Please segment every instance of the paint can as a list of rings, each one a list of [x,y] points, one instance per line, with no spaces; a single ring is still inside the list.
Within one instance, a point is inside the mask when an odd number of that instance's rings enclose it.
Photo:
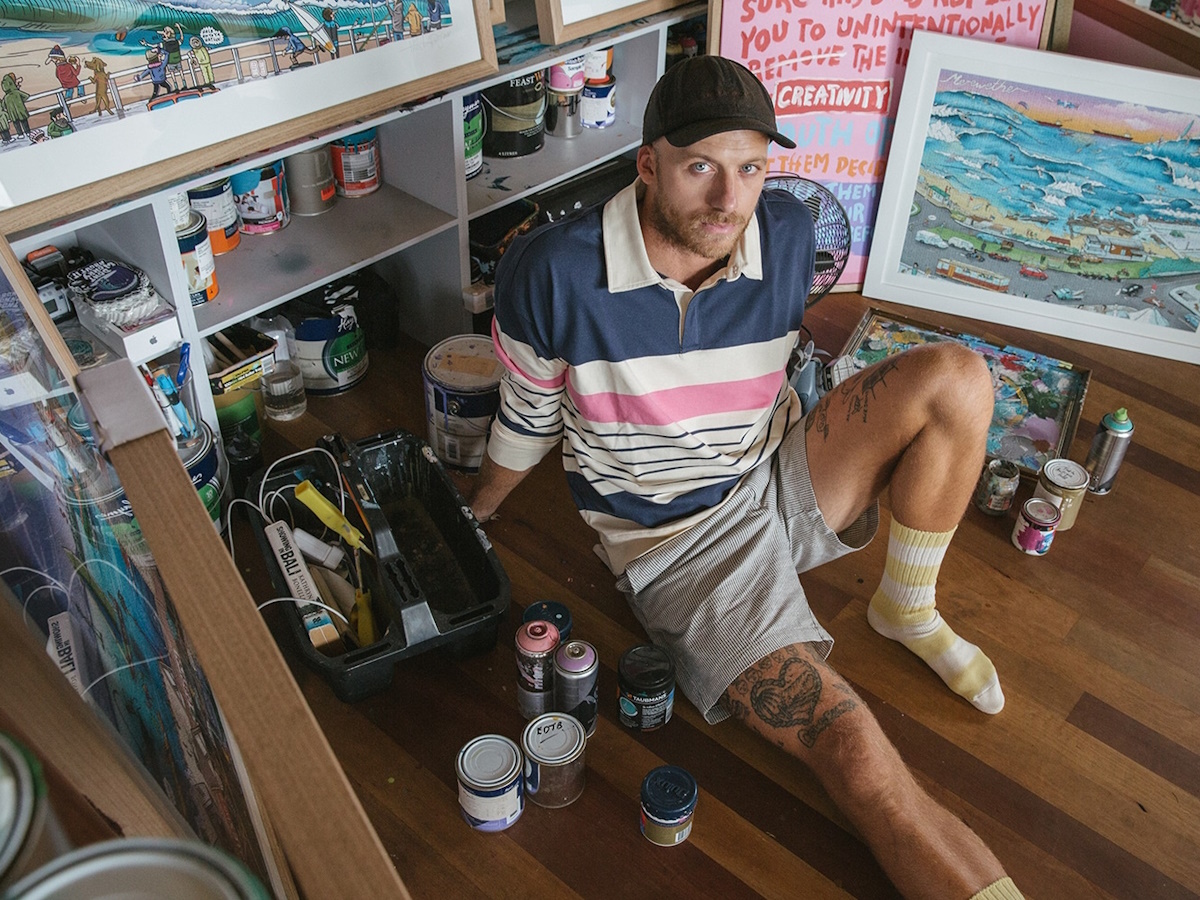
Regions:
[[[358,384],[366,375],[369,363],[366,339],[352,304],[336,302],[336,298],[329,298],[320,310],[299,303],[293,308],[301,312],[296,316],[295,337],[296,355],[294,361],[301,371],[305,392],[320,396],[339,394]]]
[[[1028,555],[1041,556],[1046,554],[1053,540],[1054,534],[1061,517],[1058,507],[1046,499],[1033,497],[1027,500],[1020,510],[1012,535],[1012,544]]]
[[[584,56],[583,65],[585,83],[601,83],[610,79],[613,61],[613,47],[588,51]]]
[[[561,91],[553,89],[547,91],[547,102],[545,120],[546,135],[561,138],[571,138],[576,136],[582,131],[581,116],[581,105],[584,88],[571,91]]]
[[[1069,530],[1074,524],[1088,487],[1089,477],[1087,470],[1079,464],[1067,459],[1058,458],[1049,460],[1042,467],[1033,496],[1048,500],[1060,509],[1060,520],[1055,530],[1059,532]]]
[[[474,738],[461,748],[457,758],[456,770],[459,787],[459,803],[461,816],[473,828],[480,831],[495,832],[506,829],[520,817],[524,808],[523,763],[521,751],[514,741],[500,735],[488,734]]]
[[[554,601],[537,601],[526,608],[522,619],[525,623],[538,620],[547,621],[555,625],[558,630],[560,642],[568,641],[572,628],[572,618],[568,609],[564,604]]]
[[[333,141],[330,147],[336,192],[343,197],[359,197],[372,193],[381,186],[381,164],[376,128],[370,128]]]
[[[27,748],[5,733],[0,733],[0,887],[12,884],[25,875],[70,850],[71,846],[49,802],[47,784],[39,761]]]
[[[529,801],[546,808],[560,808],[571,804],[582,794],[586,779],[585,759],[586,737],[584,729],[579,721],[567,714],[551,712],[536,718],[527,724],[523,734],[525,794]]]
[[[188,191],[172,192],[168,197],[168,205],[174,229],[178,231],[188,226],[190,209]]]
[[[659,728],[670,720],[673,707],[675,683],[675,669],[672,661],[665,651],[652,644],[634,646],[623,653],[618,663],[619,701],[619,717],[621,724],[634,730],[647,731]]]
[[[605,128],[615,123],[616,96],[615,79],[610,78],[603,82],[587,82],[582,91],[580,109],[581,124],[585,128]]]
[[[191,208],[201,213],[206,219],[213,254],[218,256],[231,251],[237,247],[240,242],[240,219],[233,195],[230,179],[226,178],[219,181],[188,190],[187,194]]]
[[[465,178],[470,179],[482,170],[483,142],[485,122],[482,102],[479,92],[473,92],[463,96],[463,122]]]
[[[532,719],[551,710],[554,697],[554,654],[560,642],[559,632],[553,624],[541,620],[525,623],[517,630],[514,641],[517,672],[517,692],[518,708],[525,719]]]
[[[504,83],[484,89],[481,94],[486,120],[481,150],[485,156],[499,158],[522,157],[538,151],[544,146],[545,126],[545,91],[543,74],[541,70],[511,79]]]
[[[561,62],[548,67],[547,74],[548,89],[556,91],[565,92],[574,92],[582,89],[585,81],[585,54],[567,59]]]
[[[425,357],[423,369],[429,442],[437,456],[449,465],[470,470],[478,469],[485,451],[488,431],[499,404],[499,383],[504,368],[496,357],[493,341],[485,336],[467,334],[448,338],[433,347]]]
[[[284,161],[292,214],[302,216],[316,216],[328,211],[334,204],[337,197],[330,149],[326,144],[288,156]]]
[[[227,476],[224,462],[218,452],[212,431],[206,422],[199,421],[198,438],[186,446],[176,448],[181,460],[215,527],[223,528],[221,502]]]
[[[594,646],[582,640],[574,640],[560,644],[554,656],[554,675],[553,680],[554,710],[567,714],[579,721],[588,738],[595,732],[598,706],[598,678],[599,668],[598,655]]]
[[[63,855],[13,885],[5,897],[14,900],[55,900],[125,896],[186,898],[190,900],[270,900],[271,895],[251,872],[238,860],[226,853],[199,841],[164,838],[121,838],[90,845]]]
[[[247,234],[271,234],[282,230],[290,222],[290,209],[282,161],[277,160],[271,163],[231,175],[230,182],[236,208],[241,221],[240,230]]]
[[[215,268],[215,262],[205,217],[194,209],[190,209],[188,224],[175,232],[186,277],[189,297],[192,306],[200,306],[217,296],[219,289]]]
[[[976,487],[974,499],[976,507],[985,514],[995,516],[1002,516],[1009,510],[1019,486],[1019,470],[1016,464],[1011,461],[997,458],[987,462],[982,471]]]
[[[1125,408],[1121,408],[1105,415],[1098,426],[1087,456],[1084,465],[1090,476],[1088,491],[1101,496],[1111,491],[1118,470],[1129,446],[1134,427]]]
[[[651,770],[644,778],[641,789],[641,831],[646,838],[658,846],[674,846],[685,841],[691,833],[695,808],[698,800],[698,785],[690,773],[678,766],[664,765]]]

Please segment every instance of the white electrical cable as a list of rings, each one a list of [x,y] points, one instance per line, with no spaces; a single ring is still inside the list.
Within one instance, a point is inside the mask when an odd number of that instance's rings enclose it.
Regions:
[[[257,609],[261,611],[265,606],[280,602],[291,602],[297,604],[304,604],[317,606],[330,612],[337,616],[343,621],[349,624],[347,617],[339,610],[334,607],[315,600],[304,600],[293,597],[278,597],[264,602],[258,605]]]

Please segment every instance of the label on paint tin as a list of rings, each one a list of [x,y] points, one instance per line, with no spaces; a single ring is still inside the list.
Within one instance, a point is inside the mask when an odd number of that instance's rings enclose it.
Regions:
[[[295,327],[295,339],[297,354],[296,362],[302,372],[305,390],[315,394],[330,394],[339,393],[356,384],[365,376],[369,362],[364,332],[358,325],[353,305],[343,304],[331,310],[329,316],[306,318]]]

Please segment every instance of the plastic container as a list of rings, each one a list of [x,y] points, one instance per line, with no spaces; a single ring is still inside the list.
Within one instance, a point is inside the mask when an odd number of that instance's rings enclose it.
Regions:
[[[363,556],[363,579],[371,594],[377,637],[374,643],[327,657],[311,645],[296,605],[280,605],[301,657],[329,683],[337,697],[350,703],[389,687],[396,662],[443,645],[461,657],[492,649],[510,600],[510,582],[491,546],[466,510],[468,505],[426,442],[399,428],[351,444],[334,434],[317,442],[339,460],[342,476],[359,502],[346,505],[352,525],[373,536],[375,557]],[[287,596],[287,584],[259,522],[253,523],[277,596]],[[324,527],[306,507],[293,501],[294,526],[319,535]],[[266,491],[300,482],[295,471],[275,471],[267,481]],[[261,476],[252,479],[245,496],[257,499]],[[318,477],[329,478],[327,465]]]

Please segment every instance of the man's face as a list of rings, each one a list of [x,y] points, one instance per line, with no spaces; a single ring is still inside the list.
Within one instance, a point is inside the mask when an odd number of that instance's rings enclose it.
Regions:
[[[648,186],[642,210],[646,222],[662,239],[676,249],[710,261],[720,260],[728,256],[737,243],[754,212],[764,181],[768,157],[769,137],[758,132],[746,130],[719,133],[683,148],[673,146],[664,137],[638,151],[639,173]]]

